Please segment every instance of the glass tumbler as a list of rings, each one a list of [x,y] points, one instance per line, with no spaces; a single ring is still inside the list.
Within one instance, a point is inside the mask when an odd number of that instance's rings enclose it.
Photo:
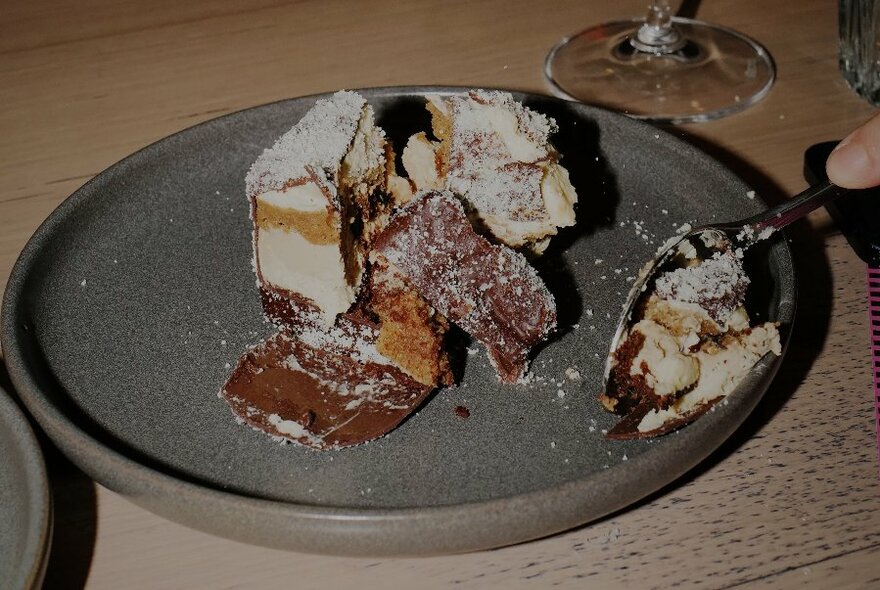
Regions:
[[[839,0],[839,63],[842,74],[847,83],[857,94],[876,106],[880,106],[880,0]]]

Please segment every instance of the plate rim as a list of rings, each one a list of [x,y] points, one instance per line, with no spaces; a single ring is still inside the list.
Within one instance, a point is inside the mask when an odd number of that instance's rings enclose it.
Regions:
[[[24,556],[29,558],[22,561],[11,573],[12,577],[6,579],[21,582],[20,588],[29,589],[39,588],[44,577],[50,551],[53,528],[53,504],[47,469],[41,446],[31,425],[24,413],[5,389],[0,385],[0,422],[7,421],[13,426],[10,432],[22,454],[22,460],[28,485],[35,493],[27,498],[27,502],[33,513],[24,545]]]
[[[364,508],[306,504],[261,498],[220,489],[205,482],[188,481],[142,463],[106,445],[66,416],[42,391],[30,370],[18,329],[28,271],[41,250],[42,244],[73,209],[90,196],[89,187],[100,182],[111,171],[131,164],[148,151],[199,126],[288,101],[316,100],[333,94],[328,92],[283,99],[229,113],[188,127],[145,146],[101,171],[60,203],[39,226],[20,253],[12,269],[3,298],[0,336],[9,375],[24,404],[66,456],[95,480],[153,512],[196,529],[256,544],[325,554],[374,556],[427,555],[479,550],[526,541],[578,527],[633,504],[675,481],[709,456],[742,424],[763,396],[785,356],[796,308],[797,282],[788,241],[779,238],[778,264],[791,282],[791,292],[779,302],[780,321],[785,325],[782,356],[764,358],[718,412],[729,417],[712,421],[696,421],[662,448],[662,456],[685,454],[688,460],[659,468],[653,460],[661,450],[659,446],[604,471],[603,486],[595,486],[594,473],[553,486],[511,496],[445,505],[395,508]],[[587,117],[592,111],[632,129],[648,129],[664,138],[664,143],[702,160],[733,182],[748,190],[748,185],[720,161],[667,131],[611,111],[542,94],[497,88],[509,92],[519,100],[532,99],[566,102]],[[259,529],[241,530],[205,521],[218,510],[199,508],[198,503],[224,511],[247,512],[252,523],[272,527],[272,517],[281,514],[288,522],[272,531],[268,540]],[[368,98],[421,95],[496,88],[451,86],[386,86],[353,89]],[[646,473],[662,471],[664,482],[634,495],[621,494],[598,503],[604,487],[626,488]],[[180,506],[169,509],[156,498],[175,497],[188,511],[182,515]],[[695,453],[687,448],[692,438],[699,438],[705,451]],[[597,505],[601,507],[582,518],[572,516]],[[426,539],[419,532],[429,525],[435,534]],[[749,397],[735,394],[750,388],[758,391]],[[484,520],[481,527],[467,526],[475,518]],[[290,538],[289,533],[304,533],[307,539]],[[387,539],[395,535],[406,537],[406,543]],[[724,428],[709,429],[704,427],[718,421]],[[462,536],[462,526],[470,533]]]

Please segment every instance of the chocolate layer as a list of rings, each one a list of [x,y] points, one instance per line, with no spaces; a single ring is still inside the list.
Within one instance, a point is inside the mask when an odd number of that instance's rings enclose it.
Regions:
[[[657,397],[650,386],[646,382],[644,373],[631,374],[631,369],[634,361],[645,342],[645,336],[640,332],[636,331],[629,334],[623,343],[613,353],[615,362],[609,375],[606,393],[598,397],[607,410],[620,415],[627,415],[640,405],[650,409],[657,407]]]
[[[533,346],[544,340],[556,326],[556,310],[554,300],[539,277],[523,256],[503,246],[493,244],[475,233],[459,200],[448,191],[429,191],[419,195],[393,217],[374,245],[374,254],[383,257],[402,272],[432,306],[487,347],[490,359],[503,383],[515,383],[523,377],[528,353]]]
[[[369,340],[377,335],[376,327],[346,318],[333,336],[295,337],[286,331],[276,333],[243,355],[220,393],[237,417],[256,429],[318,449],[338,448],[356,445],[382,436],[394,428],[424,400],[432,388],[418,383],[394,366],[381,362]]]
[[[262,306],[266,318],[276,325],[295,330],[305,325],[318,325],[320,321],[320,310],[311,300],[297,293],[281,289],[269,289],[261,284],[259,288]]]

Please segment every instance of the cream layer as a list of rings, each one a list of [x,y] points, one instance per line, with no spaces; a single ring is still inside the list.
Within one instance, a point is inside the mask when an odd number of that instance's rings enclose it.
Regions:
[[[331,326],[338,314],[347,311],[355,299],[357,285],[349,284],[346,271],[346,264],[338,244],[313,244],[297,232],[279,228],[259,228],[256,246],[257,259],[262,278],[268,286],[298,293],[312,300],[321,311],[324,322]]]
[[[293,185],[281,190],[270,190],[257,196],[258,205],[261,201],[279,208],[294,209],[298,211],[311,212],[326,210],[328,206],[332,206],[327,197],[320,187],[311,180],[307,180],[300,184]]]

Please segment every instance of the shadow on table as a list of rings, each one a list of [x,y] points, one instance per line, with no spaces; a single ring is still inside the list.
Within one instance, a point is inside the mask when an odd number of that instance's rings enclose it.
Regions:
[[[37,435],[46,463],[53,504],[53,531],[43,589],[76,589],[85,587],[94,551],[97,529],[96,492],[94,482],[67,460],[31,418],[31,424]],[[14,396],[15,392],[4,364],[0,361],[0,386]],[[22,407],[23,412],[27,413],[26,408]]]

